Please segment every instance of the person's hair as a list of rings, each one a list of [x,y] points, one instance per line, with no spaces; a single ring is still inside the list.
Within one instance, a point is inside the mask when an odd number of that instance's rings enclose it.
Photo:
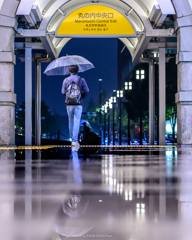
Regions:
[[[69,72],[72,74],[78,74],[76,73],[80,70],[79,69],[78,65],[70,65],[69,68]]]

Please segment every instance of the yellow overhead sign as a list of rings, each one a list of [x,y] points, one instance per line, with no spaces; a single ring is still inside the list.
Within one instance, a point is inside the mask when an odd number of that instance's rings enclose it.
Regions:
[[[126,15],[111,7],[105,5],[99,4],[93,4],[91,5],[87,5],[79,8],[68,14],[62,21],[59,25],[56,31],[56,37],[114,37],[135,37],[136,33],[135,28]]]

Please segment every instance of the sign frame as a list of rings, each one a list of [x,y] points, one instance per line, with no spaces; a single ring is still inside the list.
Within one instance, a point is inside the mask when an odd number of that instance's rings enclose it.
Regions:
[[[136,38],[137,36],[137,32],[134,25],[130,19],[127,15],[117,8],[108,4],[98,3],[89,4],[91,3],[87,4],[84,4],[77,7],[70,11],[62,18],[57,27],[55,31],[55,37],[58,38]],[[87,6],[91,6],[89,5],[101,5],[109,7],[117,11],[123,15],[129,22],[133,28],[135,33],[135,35],[58,35],[57,32],[60,26],[65,19],[66,18],[72,13],[80,8]]]

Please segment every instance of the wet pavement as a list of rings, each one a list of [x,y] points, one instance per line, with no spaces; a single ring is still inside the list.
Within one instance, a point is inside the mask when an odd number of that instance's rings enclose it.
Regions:
[[[144,240],[192,240],[192,148],[168,148],[111,150],[104,154],[100,153],[95,153],[91,155],[73,152],[72,154],[68,151],[63,155],[59,152],[55,158],[48,152],[37,151],[25,150],[25,154],[9,150],[0,151],[0,235],[2,240],[41,240],[84,239]]]

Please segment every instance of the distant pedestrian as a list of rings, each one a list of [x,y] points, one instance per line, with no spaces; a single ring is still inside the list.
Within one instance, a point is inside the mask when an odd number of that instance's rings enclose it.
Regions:
[[[83,124],[84,128],[82,132],[81,130],[81,133],[85,134],[90,132],[90,129],[87,125],[85,121]]]
[[[62,87],[62,94],[66,96],[66,98],[65,102],[67,110],[69,122],[69,131],[70,137],[72,140],[72,150],[77,151],[79,150],[80,146],[79,142],[78,141],[78,135],[80,126],[80,122],[82,111],[82,107],[83,105],[81,100],[85,98],[89,91],[89,89],[86,82],[84,78],[79,77],[77,74],[80,68],[76,65],[72,65],[70,66],[69,67],[69,71],[70,75],[68,78],[64,79]]]

